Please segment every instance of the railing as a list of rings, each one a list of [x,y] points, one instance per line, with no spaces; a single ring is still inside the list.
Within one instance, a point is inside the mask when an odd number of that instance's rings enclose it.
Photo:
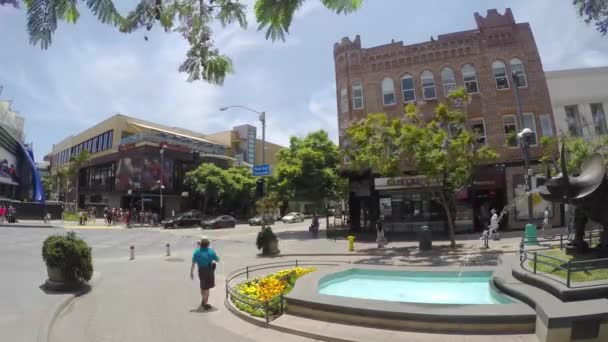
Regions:
[[[554,242],[559,242],[560,250],[564,248],[570,240],[570,236],[567,234],[557,234],[555,235],[541,235],[534,237],[530,237],[522,236],[522,240],[520,244],[520,256],[522,250],[524,250],[526,245],[531,244],[537,244],[539,245]],[[583,240],[588,242],[589,246],[592,246],[594,242],[599,242],[601,238],[600,233],[601,235],[601,230],[593,230],[591,231],[585,231],[583,238]]]
[[[236,290],[235,286],[243,281],[249,280],[255,273],[264,270],[271,269],[306,266],[333,266],[350,263],[349,261],[326,260],[296,260],[292,261],[276,262],[248,266],[236,270],[230,273],[226,279],[226,300],[233,300],[263,311],[266,323],[269,324],[270,320],[283,314],[285,309],[284,296],[284,291],[274,297],[267,300],[261,300],[249,297],[240,293]]]
[[[532,261],[532,273],[537,274],[537,269],[539,264],[549,266],[566,272],[566,279],[564,284],[570,289],[572,286],[572,273],[585,272],[592,268],[608,268],[608,258],[577,261],[566,260],[546,255],[537,251],[529,252],[524,251],[522,256],[520,255],[521,266],[525,269],[522,265],[527,261]],[[608,284],[608,279],[606,279],[606,284],[597,284],[600,285],[604,285]],[[552,279],[559,281],[558,277]],[[601,264],[604,267],[596,267]],[[528,257],[531,252],[532,258]],[[542,260],[547,258],[549,261]]]

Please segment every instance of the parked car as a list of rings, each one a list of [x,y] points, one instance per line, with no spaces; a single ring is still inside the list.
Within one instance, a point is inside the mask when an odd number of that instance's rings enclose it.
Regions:
[[[176,216],[162,222],[163,228],[174,228],[194,226],[198,226],[203,218],[203,214],[199,211],[193,210],[186,212],[177,214]]]
[[[296,212],[291,212],[284,216],[281,220],[285,223],[290,223],[303,222],[304,220],[304,215],[300,213]]]
[[[258,225],[262,225],[262,223],[269,225],[274,224],[276,219],[270,216],[265,216],[263,219],[262,215],[258,215],[248,220],[250,226]]]
[[[232,216],[226,215],[222,215],[215,218],[208,220],[203,220],[201,223],[202,228],[204,229],[208,228],[213,229],[229,227],[230,228],[234,228],[236,225],[236,221]]]

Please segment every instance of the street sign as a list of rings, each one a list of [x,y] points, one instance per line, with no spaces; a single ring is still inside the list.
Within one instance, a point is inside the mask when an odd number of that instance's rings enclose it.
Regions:
[[[263,165],[255,165],[253,168],[253,176],[267,176],[271,174],[270,165],[266,164],[261,164]]]

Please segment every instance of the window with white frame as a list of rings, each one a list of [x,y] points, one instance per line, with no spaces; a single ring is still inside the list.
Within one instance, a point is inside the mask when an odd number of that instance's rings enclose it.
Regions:
[[[502,117],[503,122],[503,126],[505,138],[505,144],[510,147],[514,147],[518,146],[517,135],[517,124],[516,119],[514,115],[506,115]]]
[[[475,136],[476,137],[474,137],[477,142],[477,143],[485,145],[487,143],[487,139],[484,121],[482,117],[481,119],[477,119],[471,120],[471,128]]]
[[[448,67],[445,67],[441,72],[441,76],[444,94],[447,97],[451,92],[455,90],[457,86],[456,83],[455,75],[454,70]]]
[[[602,103],[591,103],[590,106],[595,132],[598,135],[602,135],[608,133],[605,115]]]
[[[349,105],[347,89],[343,87],[342,87],[340,91],[340,102],[341,112],[343,113],[347,113],[349,110]]]
[[[392,78],[388,77],[384,78],[381,84],[382,91],[383,97],[383,102],[384,106],[393,105],[396,103],[395,92],[394,82]]]
[[[457,137],[462,131],[462,126],[460,123],[456,123],[452,122],[448,124],[448,137],[450,138]]]
[[[363,90],[362,83],[357,81],[352,84],[353,107],[356,110],[363,109],[364,104],[363,103]]]
[[[538,144],[535,117],[533,113],[524,113],[523,116],[523,128],[528,128],[532,130],[533,134],[530,136],[528,138],[529,145],[533,146]]]
[[[423,97],[425,100],[436,99],[436,91],[435,87],[434,76],[432,72],[428,70],[425,70],[421,75],[421,80],[423,91]]]
[[[461,71],[463,77],[464,85],[466,92],[470,94],[479,92],[478,82],[477,81],[475,68],[471,64],[467,64],[462,67]]]
[[[549,137],[553,137],[553,129],[552,125],[551,116],[548,114],[543,114],[539,116],[542,132],[543,136]]]
[[[568,128],[568,133],[573,136],[582,137],[582,128],[580,115],[578,109],[578,105],[569,105],[564,107],[566,114],[566,121]]]
[[[414,79],[411,75],[407,74],[402,77],[402,78],[401,82],[404,102],[412,102],[416,100]]]
[[[492,69],[496,84],[497,89],[501,90],[504,89],[508,89],[509,87],[509,82],[507,74],[507,69],[505,63],[499,60],[492,62]]]
[[[520,59],[516,58],[514,58],[510,60],[511,72],[515,74],[516,78],[517,84],[516,84],[518,88],[527,87],[527,80],[523,63]]]

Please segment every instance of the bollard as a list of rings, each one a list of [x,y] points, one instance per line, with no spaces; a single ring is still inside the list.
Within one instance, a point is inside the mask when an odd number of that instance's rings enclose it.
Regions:
[[[135,249],[134,245],[131,245],[130,248],[130,260],[133,260],[135,257]]]
[[[351,236],[353,235],[347,237],[349,243],[348,247],[348,251],[354,251],[354,244],[355,236]]]
[[[170,244],[168,243],[166,243],[166,256],[170,256]]]

